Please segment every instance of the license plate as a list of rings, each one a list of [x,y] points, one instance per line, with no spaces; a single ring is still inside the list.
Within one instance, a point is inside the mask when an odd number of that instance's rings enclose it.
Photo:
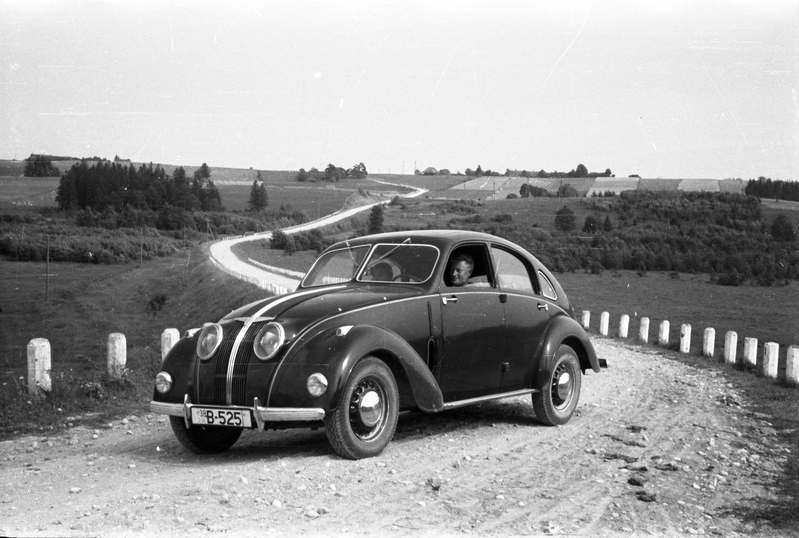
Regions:
[[[239,410],[215,409],[192,407],[191,412],[192,423],[200,425],[226,426],[235,427],[252,428],[252,423],[251,414],[249,410]]]

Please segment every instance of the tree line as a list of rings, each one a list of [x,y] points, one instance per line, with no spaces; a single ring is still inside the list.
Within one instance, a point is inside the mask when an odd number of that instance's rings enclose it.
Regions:
[[[756,196],[760,198],[768,198],[778,200],[799,201],[799,181],[794,181],[772,180],[761,175],[757,180],[750,179],[745,188],[745,194]]]
[[[546,265],[559,272],[584,269],[596,273],[607,270],[664,271],[674,273],[709,273],[715,282],[725,285],[755,284],[769,286],[799,279],[799,252],[794,224],[788,216],[780,214],[770,221],[763,219],[760,202],[757,197],[730,193],[626,191],[613,198],[584,199],[577,203],[587,206],[591,212],[580,224],[572,208],[565,204],[555,215],[555,234],[539,226],[521,226],[513,223],[511,215],[496,217],[488,222],[476,215],[450,220],[450,226],[475,229],[508,238],[531,251]]]
[[[348,169],[341,168],[331,163],[330,162],[323,172],[314,167],[307,171],[302,167],[295,177],[297,181],[304,182],[313,182],[322,181],[337,182],[342,179],[349,178],[359,179],[367,176],[368,172],[362,161]]]
[[[74,165],[60,180],[56,198],[59,208],[63,210],[84,209],[90,208],[94,211],[102,211],[108,206],[119,212],[126,207],[143,210],[158,211],[167,206],[181,208],[187,211],[223,211],[221,195],[211,179],[211,170],[205,163],[194,172],[193,177],[190,181],[183,167],[177,167],[170,176],[160,165],[142,165],[138,168],[104,160],[90,165],[85,160]]]

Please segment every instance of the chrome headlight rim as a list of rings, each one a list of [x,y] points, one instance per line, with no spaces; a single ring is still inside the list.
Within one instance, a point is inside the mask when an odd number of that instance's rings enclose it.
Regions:
[[[198,356],[201,360],[207,360],[211,358],[220,346],[223,338],[224,333],[220,324],[216,323],[211,323],[205,325],[201,330],[198,338],[196,351]],[[212,342],[210,348],[205,345],[206,339],[212,337],[216,340]]]
[[[306,382],[306,388],[311,396],[317,398],[325,394],[328,387],[328,382],[326,378],[323,374],[317,372],[310,375]]]
[[[281,324],[274,322],[268,322],[257,333],[253,341],[253,351],[258,359],[262,360],[267,360],[275,356],[281,349],[285,342],[285,331]],[[269,345],[269,347],[262,345],[263,339],[266,333],[272,333],[274,339]]]
[[[157,374],[155,382],[155,387],[157,391],[161,394],[165,394],[169,392],[172,388],[173,384],[172,378],[170,374],[162,371]]]

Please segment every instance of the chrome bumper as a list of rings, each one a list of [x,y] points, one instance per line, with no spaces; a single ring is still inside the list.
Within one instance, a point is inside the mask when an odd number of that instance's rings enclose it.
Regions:
[[[264,430],[265,424],[269,422],[306,422],[323,421],[326,412],[320,408],[270,408],[261,406],[259,400],[255,398],[253,407],[239,406],[224,406],[192,404],[189,397],[185,395],[183,404],[167,403],[154,401],[150,401],[150,412],[184,418],[187,427],[191,427],[191,408],[194,406],[206,408],[220,408],[234,410],[247,410],[251,411],[259,430]]]

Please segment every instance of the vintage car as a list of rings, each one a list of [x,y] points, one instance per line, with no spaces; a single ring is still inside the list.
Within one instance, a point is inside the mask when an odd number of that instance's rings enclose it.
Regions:
[[[262,299],[229,313],[223,319],[189,331],[168,353],[156,378],[151,411],[168,415],[176,438],[192,453],[210,453],[229,449],[245,429],[274,429],[296,427],[324,427],[332,448],[342,457],[356,459],[379,455],[393,437],[400,412],[413,409],[433,413],[492,400],[530,394],[536,418],[545,425],[563,425],[572,417],[580,395],[582,375],[588,370],[599,372],[601,362],[556,278],[533,256],[513,243],[491,235],[464,231],[413,231],[373,235],[336,243],[319,256],[294,293]]]

